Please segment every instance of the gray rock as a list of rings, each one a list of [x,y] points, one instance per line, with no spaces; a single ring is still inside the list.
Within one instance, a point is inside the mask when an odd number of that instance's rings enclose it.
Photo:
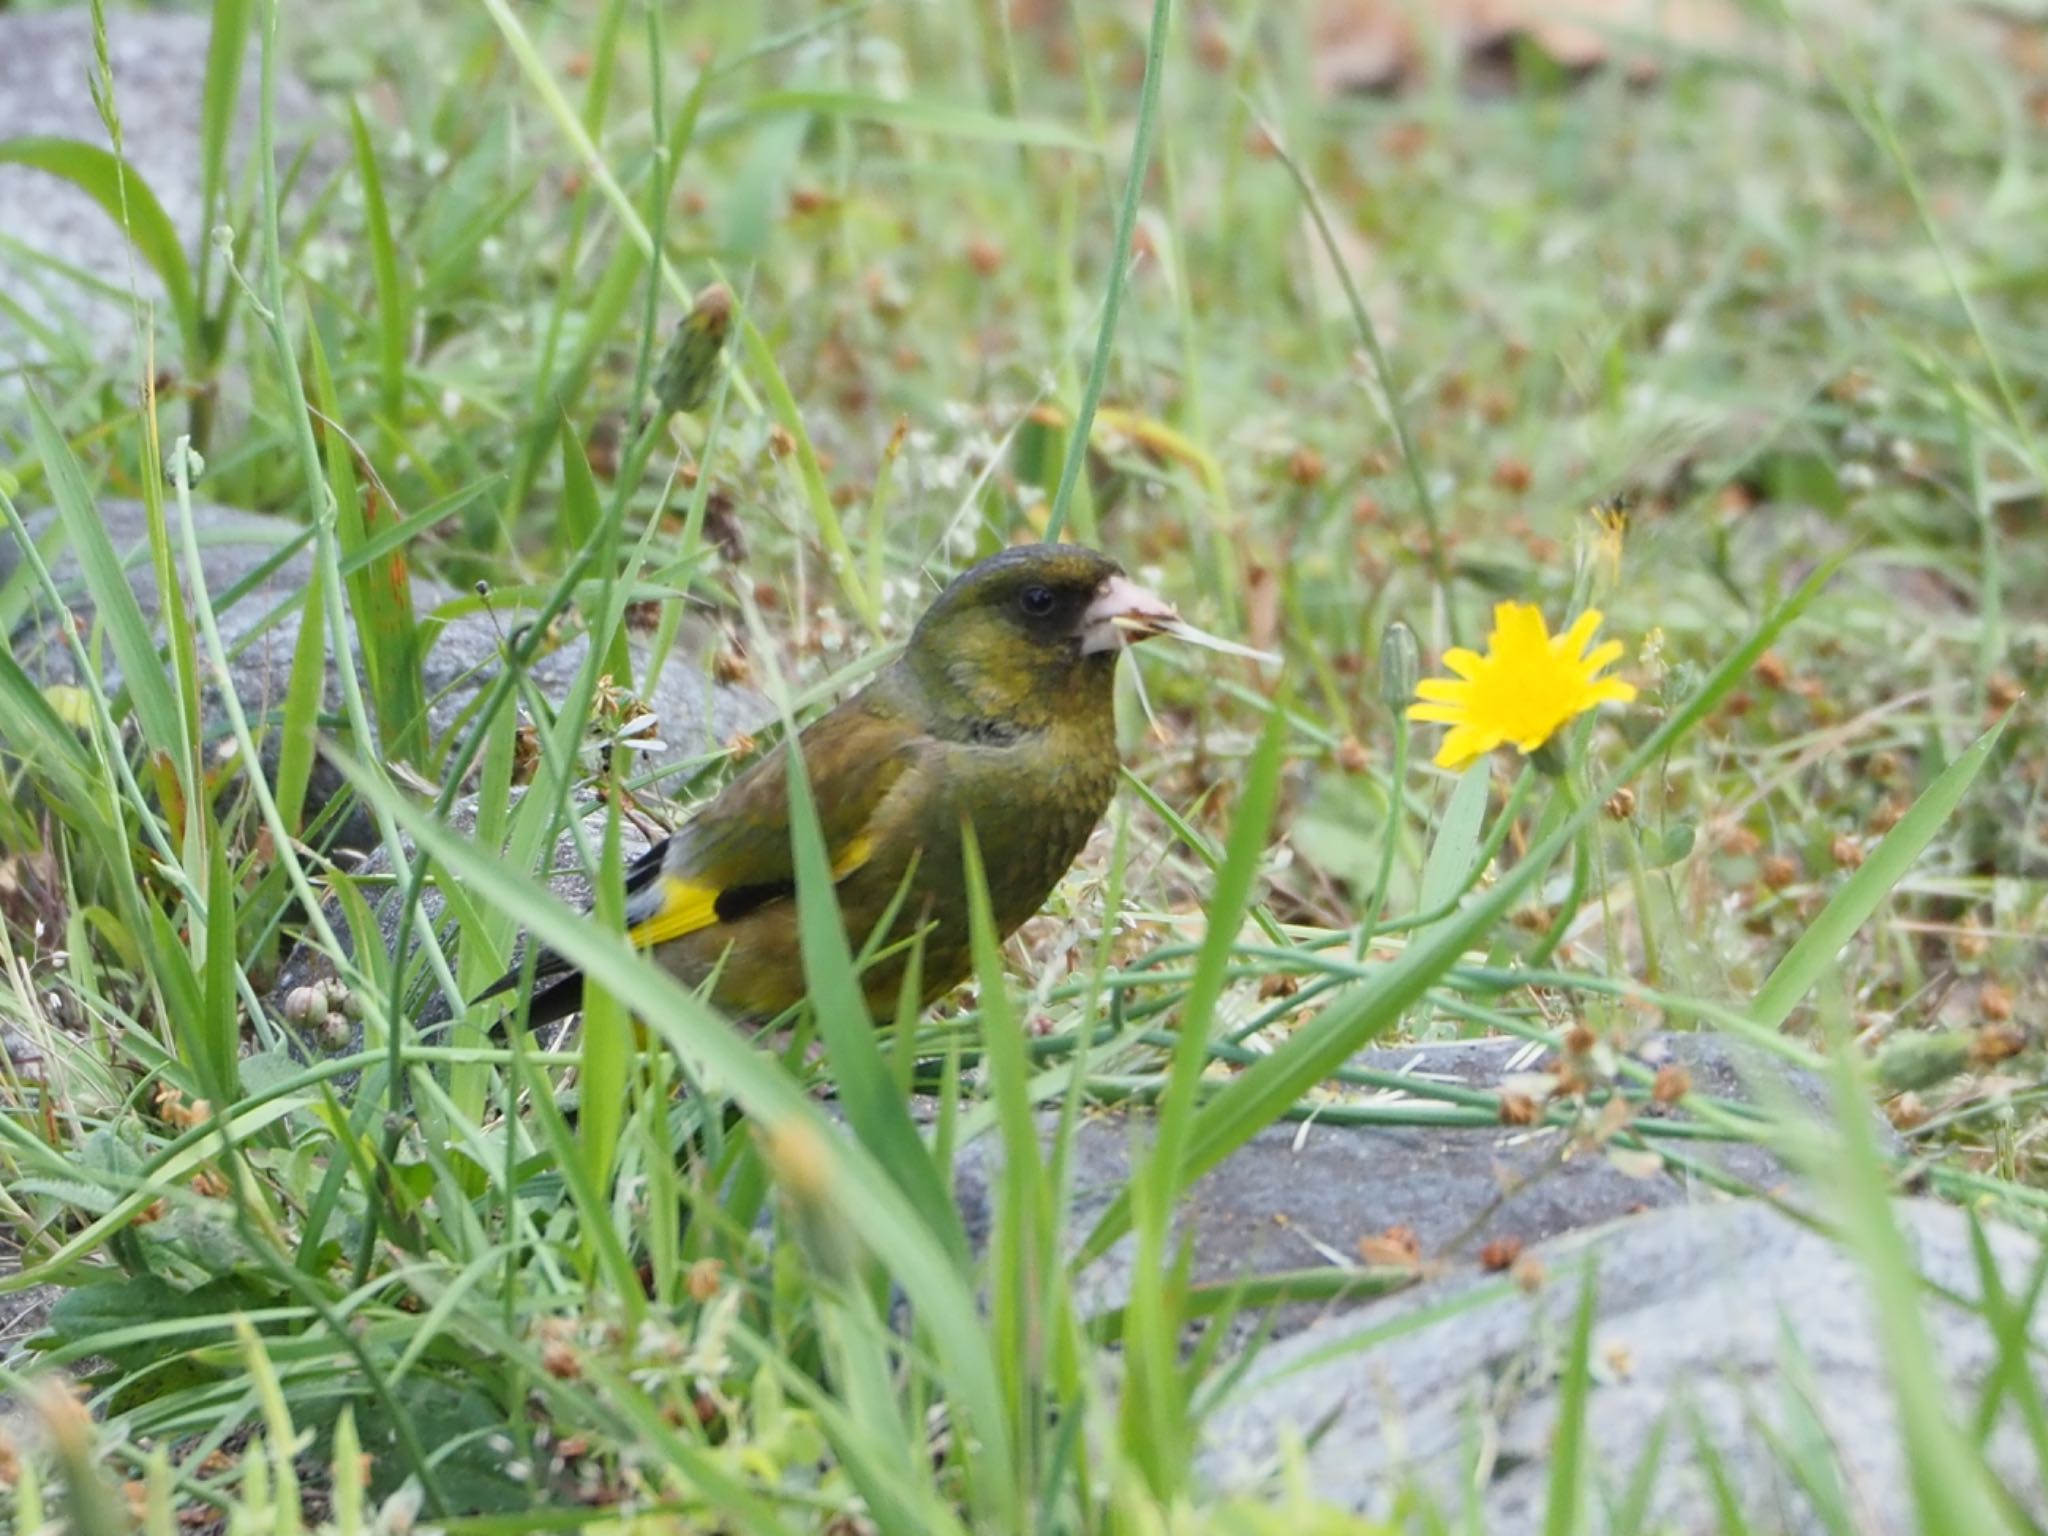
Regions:
[[[39,1285],[0,1294],[0,1364],[26,1374],[29,1364],[23,1358],[25,1342],[39,1331],[62,1291],[57,1286]],[[19,1252],[4,1234],[0,1232],[0,1281],[19,1273],[21,1266]],[[0,1432],[4,1432],[6,1420],[13,1408],[13,1400],[4,1392],[0,1392]]]
[[[1542,1531],[1563,1366],[1586,1265],[1597,1272],[1592,1387],[1584,1430],[1592,1481],[1583,1503],[1588,1536],[1612,1530],[1609,1500],[1619,1500],[1661,1422],[1668,1427],[1642,1531],[1696,1536],[1722,1531],[1693,1424],[1698,1423],[1746,1514],[1742,1529],[1817,1536],[1827,1530],[1777,1444],[1838,1468],[1858,1532],[1917,1531],[1881,1337],[1859,1260],[1766,1203],[1741,1201],[1713,1208],[1673,1208],[1536,1248],[1548,1278],[1534,1295],[1498,1279],[1457,1276],[1323,1323],[1264,1352],[1247,1383],[1206,1426],[1202,1470],[1209,1483],[1248,1489],[1270,1473],[1285,1425],[1309,1441],[1305,1479],[1320,1499],[1361,1511],[1382,1511],[1406,1481],[1453,1513],[1476,1487],[1478,1527],[1495,1536]],[[1931,1201],[1900,1201],[1894,1213],[1926,1279],[1967,1299],[1980,1291],[1966,1214]],[[1961,1423],[1996,1357],[1992,1338],[1978,1313],[1930,1296],[1923,1309],[1933,1353]],[[2011,1408],[1986,1446],[1993,1469],[2025,1509],[2044,1510],[2042,1471]],[[2009,1292],[2023,1289],[2039,1247],[2015,1230],[1986,1229]],[[2048,1315],[2035,1310],[2034,1348],[2048,1344]]]
[[[388,880],[392,867],[388,849],[379,844],[348,878],[368,888],[376,931],[371,937],[354,931],[339,900],[329,899],[323,907],[342,949],[341,960],[352,961],[368,936],[386,957],[394,953],[404,894],[393,884],[377,885]],[[268,1003],[273,1016],[286,1017],[286,1000],[297,990],[342,979],[337,958],[304,939],[291,949],[280,969]],[[588,906],[592,891],[574,833],[566,831],[557,839],[550,864],[549,889],[571,906]],[[632,817],[620,818],[620,852],[628,865],[651,845],[650,837]],[[456,802],[445,824],[467,840],[474,837],[477,820],[477,803],[471,798]],[[585,813],[582,832],[593,852],[601,848],[607,812],[599,806]],[[438,921],[446,903],[432,882],[423,888],[421,906],[431,920]],[[445,1016],[437,1001],[426,1005],[418,1017],[422,1023],[435,1023]],[[359,1049],[362,1031],[359,1024],[349,1028],[347,1042],[337,1053]],[[408,838],[406,851],[409,858],[413,850]]]
[[[178,357],[176,330],[159,280],[105,209],[69,183],[39,170],[0,164],[0,230],[13,245],[0,249],[8,300],[21,306],[30,324],[26,335],[12,316],[0,311],[0,356],[15,360],[7,368],[75,362],[95,367],[136,344],[130,287],[157,306],[158,356],[168,362]],[[204,238],[201,168],[202,95],[211,27],[209,16],[109,9],[106,16],[108,51],[126,158],[162,206],[191,261]],[[39,14],[0,9],[0,138],[54,137],[113,147],[91,96],[96,70],[90,11],[84,6]],[[281,162],[306,142],[317,111],[311,93],[296,77],[281,69],[278,88]],[[233,166],[245,167],[256,144],[259,66],[253,46],[243,73],[232,148]],[[40,331],[55,332],[57,347],[46,346]]]
[[[282,708],[298,637],[300,615],[295,609],[268,623],[277,606],[301,593],[314,577],[309,548],[293,554],[239,600],[216,611],[235,694],[258,734],[266,774],[276,767],[277,733],[261,729]],[[773,711],[752,691],[714,685],[685,654],[680,639],[644,704],[655,714],[663,750],[642,756],[644,766],[672,767],[766,721]],[[503,634],[516,620],[477,613],[456,615],[441,624],[422,667],[428,698],[428,725],[437,742],[460,721],[480,690],[497,674]],[[200,503],[194,509],[207,590],[222,596],[272,558],[300,530],[280,519]],[[77,670],[57,617],[39,594],[8,642],[30,677],[43,685],[76,683]],[[139,501],[107,500],[100,509],[115,551],[128,560],[138,604],[154,624],[161,605],[148,553],[145,511]],[[28,523],[72,616],[90,623],[93,608],[83,592],[77,563],[46,514]],[[565,697],[587,652],[588,639],[578,634],[538,660],[530,672],[539,693],[553,704]],[[330,840],[345,848],[366,848],[375,837],[368,817],[352,813]],[[423,617],[457,597],[452,589],[416,575],[412,588]],[[324,762],[318,765],[306,808],[309,822],[341,784]],[[24,554],[12,536],[0,532],[0,592],[21,569]],[[628,637],[635,678],[645,678],[655,658],[647,636]],[[330,719],[339,720],[343,700],[330,650],[323,705]],[[208,694],[206,726],[210,739],[225,739],[227,728],[216,691]],[[104,684],[110,692],[120,688],[120,670],[105,648]]]
[[[1359,1259],[1359,1242],[1398,1230],[1411,1235],[1424,1263],[1472,1263],[1482,1246],[1497,1239],[1529,1244],[1645,1210],[1716,1203],[1727,1198],[1708,1178],[1662,1172],[1641,1177],[1555,1127],[1362,1127],[1310,1122],[1269,1126],[1196,1184],[1176,1211],[1176,1230],[1191,1241],[1194,1283],[1211,1284]],[[1684,1062],[1697,1092],[1751,1101],[1756,1078],[1787,1086],[1801,1101],[1819,1102],[1820,1088],[1737,1042],[1712,1034],[1654,1036],[1636,1053],[1648,1065]],[[1356,1064],[1477,1089],[1499,1089],[1504,1079],[1540,1070],[1545,1053],[1517,1039],[1485,1039],[1365,1051]],[[1133,1141],[1149,1136],[1149,1123],[1107,1114],[1079,1125],[1070,1152],[1075,1235],[1085,1234],[1128,1181]],[[1766,1189],[1787,1183],[1788,1172],[1768,1151],[1752,1143],[1688,1141],[1674,1145],[1741,1187]],[[991,1186],[1001,1167],[1001,1147],[992,1135],[959,1149],[955,1191],[972,1236],[984,1238],[991,1218]],[[1089,1306],[1120,1306],[1131,1294],[1132,1241],[1127,1238],[1083,1276]],[[1303,1303],[1283,1310],[1274,1322],[1279,1335],[1306,1327],[1321,1310]]]

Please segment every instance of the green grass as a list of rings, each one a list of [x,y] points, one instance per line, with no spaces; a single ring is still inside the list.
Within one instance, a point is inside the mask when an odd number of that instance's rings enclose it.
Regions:
[[[1682,1121],[1642,1114],[1656,1085],[1632,1064],[1539,1112],[1558,1126],[1604,1125],[1616,1154],[1697,1173],[1698,1140],[1755,1139],[1822,1173],[1805,1214],[1867,1267],[1917,1530],[2029,1531],[1983,1447],[2005,1425],[2048,1467],[2032,1282],[1982,1266],[1996,1360],[1979,1403],[1947,1404],[1891,1196],[1922,1191],[2035,1233],[2048,1217],[2039,1003],[2046,742],[2028,694],[2048,679],[2044,544],[2038,79],[1965,26],[1925,29],[1915,10],[1756,17],[1741,53],[1670,52],[1654,88],[1521,58],[1514,92],[1478,99],[1434,67],[1389,99],[1319,99],[1293,6],[1062,5],[1035,23],[997,3],[446,9],[221,4],[204,96],[203,203],[234,239],[180,248],[153,193],[102,151],[15,142],[0,156],[84,185],[164,285],[156,389],[64,339],[0,416],[0,520],[54,508],[96,603],[72,693],[45,692],[0,650],[0,1036],[36,1047],[42,1082],[0,1064],[0,1234],[23,1258],[0,1288],[62,1287],[41,1369],[96,1363],[85,1401],[0,1467],[0,1528],[167,1531],[191,1516],[355,1532],[407,1505],[450,1530],[1339,1532],[1482,1530],[1418,1483],[1382,1523],[1329,1509],[1293,1447],[1262,1488],[1207,1487],[1197,1457],[1205,1417],[1251,1370],[1268,1308],[1399,1285],[1399,1273],[1317,1268],[1224,1287],[1195,1281],[1169,1222],[1191,1183],[1275,1122],[1474,1128],[1500,1122],[1500,1095],[1375,1074],[1354,1060],[1372,1042],[1503,1032],[1561,1047],[1568,1021],[1622,1046],[1657,1024],[1733,1033],[1833,1084],[1834,1129],[1693,1093]],[[783,1050],[747,1039],[532,875],[565,827],[615,912],[621,801],[677,819],[742,756],[857,683],[941,579],[1003,542],[1050,529],[1089,539],[1155,579],[1203,626],[1285,653],[1286,667],[1148,646],[1124,697],[1129,792],[1042,922],[1004,946],[979,918],[976,990],[870,1029],[804,792],[796,797],[804,959],[818,1004]],[[1602,610],[1641,698],[1568,735],[1550,770],[1500,759],[1454,781],[1400,716],[1411,630],[1429,671],[1507,599]],[[194,591],[158,647],[93,508],[113,494],[145,499],[158,581],[199,568],[193,498],[270,511],[309,532],[305,638],[273,709],[224,721],[242,761],[280,740],[275,790],[222,776],[199,721],[225,594]],[[585,731],[646,597],[770,691],[779,724],[662,783]],[[1678,1407],[1640,1466],[1609,1467],[1590,1436],[1600,1295],[1573,1272],[1545,1532],[1640,1531],[1679,1459],[1703,1467],[1728,1531],[1764,1533]],[[513,654],[456,731],[429,739],[412,574],[486,587]],[[226,148],[242,38],[262,43],[261,94],[297,65],[330,95],[330,151],[240,174]],[[595,980],[584,1029],[546,1043],[463,1011],[523,930],[580,961]],[[263,1006],[286,936],[331,954],[366,1034],[360,1052],[309,1065]],[[317,742],[395,854],[389,886],[351,882],[302,839]],[[725,367],[688,411],[642,416],[672,331],[714,281],[738,300]],[[1102,1104],[1147,1106],[1131,1179],[1091,1225],[1073,1211],[1074,1129]],[[984,1134],[1006,1151],[979,1260],[947,1193],[957,1148]],[[595,659],[528,738],[515,730],[537,646],[582,629]],[[1854,1496],[1802,1420],[1778,1444],[1819,1523],[1857,1531]],[[1159,1283],[1095,1310],[1086,1263],[1126,1237]],[[336,940],[389,888],[406,908],[396,953]],[[331,715],[316,670],[354,634],[365,655]],[[9,621],[49,594],[34,558],[0,594]],[[1617,568],[1586,509],[1633,499]],[[196,491],[173,472],[187,436],[209,463]],[[426,997],[457,1008],[452,1034],[417,1027]],[[26,1358],[0,1364],[0,1392],[33,1394]],[[479,803],[475,841],[444,825],[464,795]],[[1904,1129],[1903,1156],[1873,1136],[1873,1107]]]

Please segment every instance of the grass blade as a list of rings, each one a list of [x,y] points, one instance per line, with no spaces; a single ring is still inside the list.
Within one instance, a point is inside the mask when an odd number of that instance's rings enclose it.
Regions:
[[[601,1193],[610,1189],[614,1162],[625,1116],[633,1046],[630,1019],[600,979],[591,978],[585,987],[581,1040],[579,1136],[587,1186]],[[594,919],[610,931],[624,931],[622,862],[618,795],[608,794],[600,872],[595,884]]]
[[[968,1245],[953,1200],[899,1093],[875,1035],[836,898],[831,865],[802,756],[793,746],[787,747],[792,849],[796,878],[800,946],[810,997],[848,1123],[943,1245],[961,1276],[967,1273]]]
[[[1778,1028],[1833,965],[1837,955],[1907,873],[1983,769],[2011,717],[2010,713],[1986,731],[1935,780],[1830,900],[1764,982],[1751,1009],[1751,1017],[1764,1028]]]
[[[1828,1032],[1837,1135],[1813,1168],[1836,1196],[1830,1207],[1850,1248],[1863,1260],[1885,1368],[1891,1380],[1911,1487],[1924,1531],[1969,1531],[1975,1536],[2005,1536],[2018,1530],[1981,1452],[1965,1432],[1943,1378],[1922,1313],[1922,1280],[1894,1217],[1887,1160],[1875,1137],[1870,1092],[1859,1053],[1846,1032],[1842,999],[1830,995],[1821,1013]]]
[[[857,1212],[861,1238],[899,1283],[916,1312],[963,1425],[978,1438],[991,1489],[1015,1486],[1004,1431],[1006,1419],[995,1384],[999,1378],[974,1292],[962,1274],[949,1241],[939,1236],[863,1142],[840,1135],[782,1069],[673,977],[631,948],[622,934],[606,931],[531,884],[505,879],[500,861],[451,832],[363,766],[337,756],[335,765],[371,804],[413,834],[420,856],[434,861],[590,977],[602,972],[603,984],[687,1062],[716,1071],[751,1117],[768,1126],[789,1127],[830,1152],[820,1172],[828,1197]]]
[[[379,408],[387,423],[395,425],[401,417],[404,398],[408,328],[408,303],[379,167],[367,124],[357,103],[350,101],[350,122],[358,174],[361,182],[377,305]]]
[[[1583,1486],[1587,1472],[1586,1413],[1591,1390],[1592,1335],[1595,1312],[1597,1266],[1589,1263],[1583,1272],[1579,1303],[1567,1352],[1556,1425],[1550,1451],[1551,1463],[1544,1522],[1544,1536],[1575,1536],[1581,1527],[1581,1512],[1584,1507]]]
[[[252,21],[250,0],[213,0],[200,120],[201,230],[211,230],[226,222],[225,191],[228,161]],[[217,316],[203,320],[210,364],[224,338],[225,321],[235,290],[232,283],[225,285]],[[197,271],[193,283],[195,306],[205,307],[212,247],[210,240],[199,242]]]
[[[191,786],[190,737],[178,697],[157,654],[157,645],[74,455],[40,396],[30,391],[28,401],[33,438],[48,475],[49,488],[101,622],[106,626],[142,736],[153,751],[175,764],[179,784]]]
[[[1170,0],[1154,0],[1132,152],[1111,258],[1102,316],[1090,370],[1066,447],[1066,454],[1047,523],[1046,540],[1058,541],[1089,452],[1094,419],[1106,379],[1124,289],[1127,282],[1139,204],[1147,172],[1159,94],[1171,5]]]

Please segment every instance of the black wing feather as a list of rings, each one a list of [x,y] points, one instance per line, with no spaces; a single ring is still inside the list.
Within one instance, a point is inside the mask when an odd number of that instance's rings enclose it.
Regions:
[[[582,976],[574,964],[554,951],[543,946],[534,965],[534,989],[528,1023],[531,1028],[558,1021],[581,1008]],[[626,871],[624,886],[628,901],[658,881],[671,841],[666,838],[642,853]],[[471,1002],[480,1002],[517,988],[523,968],[523,958]]]

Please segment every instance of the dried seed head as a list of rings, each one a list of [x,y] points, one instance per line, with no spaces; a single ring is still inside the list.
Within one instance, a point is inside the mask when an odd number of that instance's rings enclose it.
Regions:
[[[700,1304],[710,1301],[721,1288],[723,1273],[723,1262],[715,1258],[702,1258],[692,1264],[687,1274],[686,1285],[691,1298]]]
[[[1924,1124],[1931,1118],[1931,1114],[1924,1102],[1916,1093],[1908,1091],[1900,1094],[1885,1105],[1885,1112],[1893,1127],[1902,1132],[1909,1132]]]
[[[1988,1067],[2018,1055],[2026,1049],[2027,1041],[2023,1030],[2008,1023],[1992,1023],[1981,1026],[1975,1031],[1971,1041],[1970,1056],[1972,1064],[1978,1067]]]
[[[1356,1250],[1362,1262],[1375,1267],[1413,1268],[1421,1262],[1419,1238],[1412,1228],[1405,1226],[1392,1226],[1379,1233],[1364,1236],[1356,1243]]]
[[[729,646],[720,649],[715,655],[713,661],[713,673],[718,682],[729,685],[751,683],[753,675],[751,664],[745,656],[735,648]]]
[[[1975,914],[1971,913],[1965,916],[1958,931],[1951,938],[1951,949],[1958,960],[1966,962],[1978,962],[1984,959],[1989,949],[1989,938],[1982,932],[1981,924]]]
[[[1287,463],[1286,470],[1288,479],[1298,487],[1311,488],[1321,483],[1326,476],[1326,465],[1321,455],[1312,448],[1305,446],[1295,448]]]
[[[1531,1252],[1523,1252],[1510,1267],[1510,1276],[1523,1292],[1532,1294],[1541,1289],[1547,1279],[1547,1269],[1540,1257]]]
[[[1478,1255],[1481,1266],[1487,1271],[1497,1273],[1510,1269],[1522,1255],[1524,1245],[1521,1238],[1507,1236],[1491,1240],[1482,1246]]]
[[[965,250],[966,260],[975,273],[985,279],[994,277],[1003,267],[1005,260],[1005,252],[1000,244],[987,236],[976,236],[968,241]]]
[[[1631,788],[1625,786],[1616,791],[1607,801],[1604,808],[1606,814],[1609,818],[1618,822],[1624,822],[1633,818],[1637,804],[1635,793]]]
[[[1667,1063],[1658,1069],[1653,1082],[1652,1095],[1654,1102],[1667,1105],[1675,1104],[1691,1091],[1691,1081],[1689,1071],[1680,1063]]]
[[[1511,456],[1498,462],[1492,472],[1492,481],[1495,487],[1511,494],[1519,494],[1526,491],[1532,482],[1532,472],[1529,465],[1522,459]]]

